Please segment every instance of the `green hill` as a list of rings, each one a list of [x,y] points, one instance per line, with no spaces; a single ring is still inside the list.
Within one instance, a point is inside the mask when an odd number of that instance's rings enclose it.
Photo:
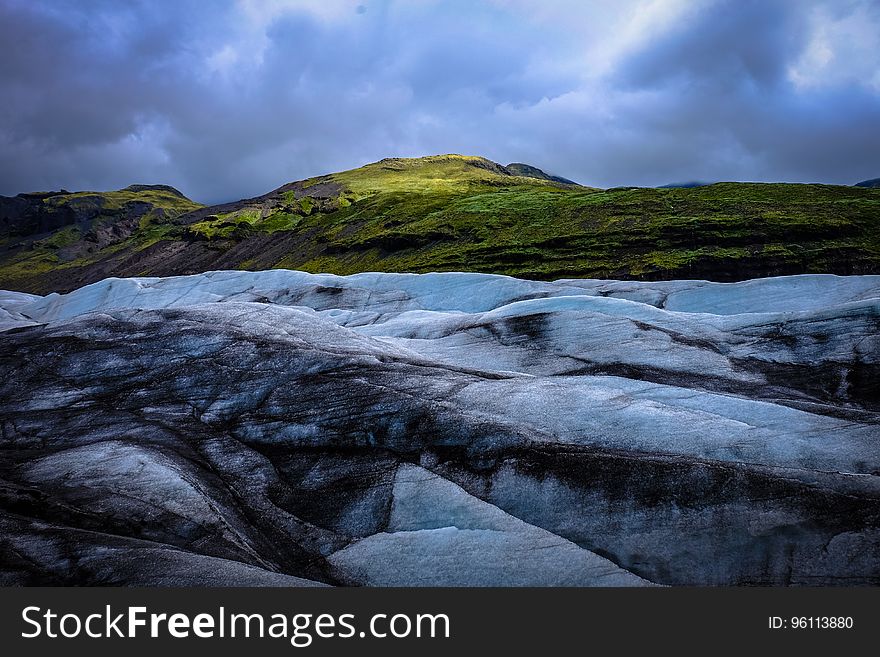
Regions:
[[[847,186],[790,184],[720,183],[693,188],[619,188],[603,190],[576,185],[521,164],[502,166],[483,158],[449,155],[410,159],[388,159],[356,169],[291,183],[258,198],[201,208],[169,187],[136,185],[120,192],[26,195],[35,215],[50,216],[56,207],[98,205],[94,218],[77,222],[70,211],[45,223],[8,220],[7,206],[23,196],[0,199],[0,288],[40,292],[68,290],[108,276],[171,275],[218,269],[264,269],[278,267],[343,274],[365,271],[482,271],[540,279],[579,277],[658,279],[701,278],[724,281],[792,273],[880,273],[880,190]]]

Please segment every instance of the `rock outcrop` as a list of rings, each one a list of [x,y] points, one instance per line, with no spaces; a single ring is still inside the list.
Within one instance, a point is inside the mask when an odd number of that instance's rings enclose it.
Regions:
[[[546,283],[480,274],[362,274],[344,277],[279,270],[262,272],[217,272],[174,278],[108,279],[62,296],[0,292],[0,446],[0,580],[7,584],[506,585],[877,585],[880,576],[880,277],[795,276],[735,283],[568,280]]]

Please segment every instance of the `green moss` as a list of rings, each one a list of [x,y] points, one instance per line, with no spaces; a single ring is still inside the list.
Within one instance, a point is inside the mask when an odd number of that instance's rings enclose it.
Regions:
[[[245,237],[253,232],[251,227],[261,221],[261,211],[252,209],[246,209],[224,214],[215,215],[204,221],[189,225],[189,231],[210,239],[230,239],[236,237]]]
[[[333,177],[355,188],[359,197],[349,210],[327,216],[313,255],[284,259],[278,266],[346,273],[368,269],[418,271],[461,269],[550,278],[565,276],[636,277],[685,277],[733,271],[730,263],[743,262],[759,270],[765,261],[768,275],[777,267],[799,268],[797,257],[835,267],[826,254],[843,248],[855,253],[861,268],[880,268],[877,252],[880,197],[846,187],[727,183],[689,190],[621,189],[603,191],[506,180],[504,185],[488,183],[495,174],[481,173],[461,184],[462,170],[445,161],[436,166],[454,168],[443,180],[432,175],[420,180],[407,163],[391,162],[387,171],[346,172]],[[847,236],[858,237],[860,244],[838,245],[839,239]],[[401,176],[383,189],[382,176]]]
[[[36,248],[44,247],[53,250],[68,246],[73,244],[79,240],[81,236],[80,230],[75,226],[68,226],[58,230],[49,237],[39,241],[35,245]]]
[[[36,253],[14,258],[0,264],[0,280],[13,282],[18,280],[25,279],[41,274],[50,272],[58,268],[59,262],[57,256],[44,253]],[[14,290],[14,285],[9,287]]]
[[[188,230],[205,238],[226,240],[261,233],[272,233],[293,230],[302,220],[301,216],[280,210],[273,211],[264,218],[260,210],[244,209],[235,212],[213,216],[207,220],[190,225]]]
[[[277,202],[210,217],[189,226],[145,217],[136,236],[115,247],[123,251],[144,249],[158,241],[199,237],[215,242],[209,247],[224,250],[256,236],[278,235],[292,251],[279,257],[273,248],[254,255],[240,265],[252,269],[279,267],[347,274],[363,271],[481,271],[544,279],[567,277],[638,278],[732,278],[812,271],[880,273],[880,190],[822,185],[724,183],[689,189],[626,188],[599,190],[507,175],[486,159],[460,156],[440,156],[416,160],[396,159],[305,181],[304,189],[318,183],[334,183],[340,187],[335,199],[297,198],[292,189],[280,195]],[[62,263],[43,259],[39,267],[62,267]],[[52,236],[61,245],[71,237]],[[158,266],[151,274],[172,273]]]
[[[159,190],[147,190],[136,192],[121,190],[106,192],[78,192],[53,196],[44,200],[44,204],[56,207],[91,201],[101,204],[101,208],[105,212],[119,211],[126,203],[134,201],[150,203],[165,210],[169,216],[175,216],[198,209],[204,206],[170,192]]]
[[[301,222],[302,218],[298,215],[285,212],[274,212],[255,225],[261,232],[270,233],[292,230]]]
[[[124,244],[120,244],[118,248],[120,250],[130,245],[136,251],[141,251],[163,240],[175,237],[180,231],[178,227],[167,225],[159,225],[157,226],[151,226],[146,230],[140,232],[131,240]]]

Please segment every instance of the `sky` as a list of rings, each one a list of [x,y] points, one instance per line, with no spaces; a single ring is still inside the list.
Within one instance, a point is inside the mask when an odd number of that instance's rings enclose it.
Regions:
[[[480,155],[501,163],[524,162],[579,182],[600,187],[725,180],[851,183],[880,176],[880,0],[404,0],[143,0],[0,0],[0,194],[52,189],[109,190],[135,183],[170,183],[198,202],[214,203],[262,194],[289,181],[351,168],[384,158],[449,153]]]

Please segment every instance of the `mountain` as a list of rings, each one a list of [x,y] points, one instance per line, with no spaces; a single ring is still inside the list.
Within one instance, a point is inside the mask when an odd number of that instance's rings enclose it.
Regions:
[[[256,270],[278,268],[346,274],[368,271],[468,271],[505,274],[539,280],[575,277],[656,280],[683,278],[731,281],[782,274],[817,273],[855,274],[880,272],[880,191],[858,187],[790,184],[720,183],[689,189],[619,188],[604,190],[577,185],[522,164],[501,165],[480,157],[445,155],[420,158],[389,158],[360,168],[290,183],[261,196],[208,207],[199,206],[168,187],[137,186],[116,192],[44,193],[0,199],[0,288],[41,293],[70,290],[108,277],[185,275],[218,269]]]
[[[0,197],[0,229],[5,237],[23,237],[40,238],[59,229],[75,229],[81,238],[95,238],[94,242],[99,243],[98,233],[101,226],[113,226],[119,233],[125,232],[127,237],[140,227],[141,220],[148,224],[159,224],[183,213],[191,211],[202,206],[189,200],[179,191],[169,185],[153,185],[133,184],[121,190],[110,192],[81,192],[73,193],[66,191],[25,193],[12,197]]]
[[[469,273],[321,275],[276,269],[262,272],[217,271],[185,277],[105,280],[62,296],[0,292],[0,413],[4,433],[0,461],[0,582],[6,585],[448,585],[710,585],[847,586],[880,584],[880,424],[880,276],[794,276],[735,283],[568,280],[548,283]]]
[[[672,189],[681,188],[683,189],[700,187],[708,185],[713,183],[711,183],[700,181],[685,181],[687,182],[671,183],[660,186],[659,189]]]
[[[76,277],[99,275],[103,262],[117,253],[138,252],[166,238],[174,229],[173,219],[203,206],[188,199],[175,188],[165,185],[145,185],[135,184],[118,191],[104,192],[69,192],[65,190],[22,194],[12,197],[0,197],[0,288],[39,289],[64,291],[80,285]],[[75,277],[65,284],[68,276]]]
[[[875,188],[880,188],[880,178],[874,178],[876,179],[871,179],[859,182],[855,184],[856,187]]]
[[[534,178],[556,182],[564,184],[575,185],[575,182],[565,178],[548,174],[536,167],[522,163],[512,163],[505,166],[506,171],[512,175]]]

